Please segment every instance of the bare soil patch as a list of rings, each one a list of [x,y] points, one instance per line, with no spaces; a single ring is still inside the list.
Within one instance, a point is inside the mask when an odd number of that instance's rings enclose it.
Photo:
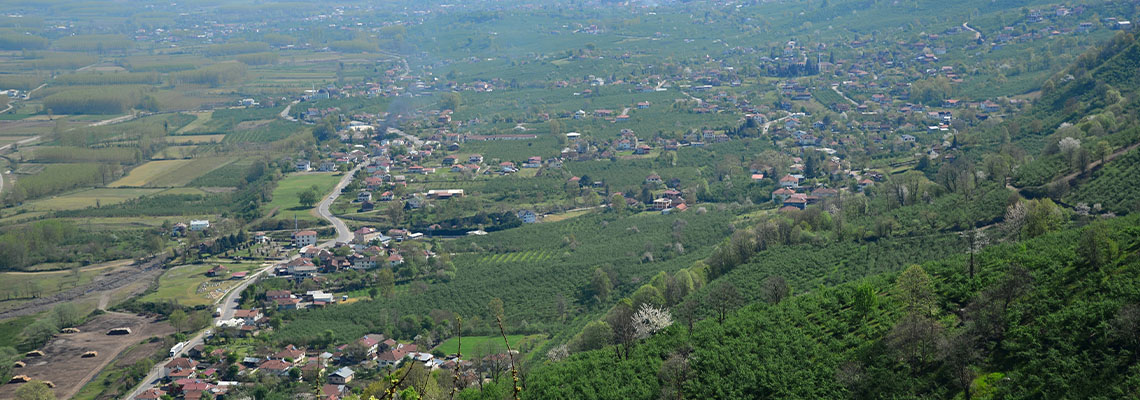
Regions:
[[[40,357],[22,359],[28,365],[13,372],[26,375],[35,380],[44,380],[53,382],[57,386],[53,390],[57,398],[70,398],[85,384],[92,379],[106,366],[128,347],[151,337],[168,335],[173,332],[173,328],[165,322],[159,323],[150,318],[132,314],[118,313],[108,313],[96,317],[79,327],[81,333],[69,334],[59,334],[41,349],[45,355]],[[0,385],[0,398],[13,398],[20,384]],[[131,334],[118,336],[106,334],[109,330],[121,327],[131,328]],[[85,358],[81,356],[88,351],[96,351],[98,356]]]

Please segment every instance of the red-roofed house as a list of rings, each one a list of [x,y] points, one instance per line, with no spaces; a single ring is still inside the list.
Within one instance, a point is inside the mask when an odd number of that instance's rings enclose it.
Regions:
[[[258,370],[270,374],[278,376],[284,376],[288,374],[288,372],[293,366],[292,364],[281,360],[268,360],[263,362],[258,366]]]
[[[184,357],[178,357],[180,358],[175,358],[163,366],[163,376],[167,378],[187,378],[191,377],[198,362]]]
[[[794,176],[790,175],[786,175],[786,176],[780,179],[779,183],[781,187],[790,188],[799,188],[799,179]]]
[[[152,388],[145,391],[139,395],[135,397],[135,399],[142,400],[156,400],[162,398],[162,396],[166,395],[166,392],[160,389],[156,388]]]

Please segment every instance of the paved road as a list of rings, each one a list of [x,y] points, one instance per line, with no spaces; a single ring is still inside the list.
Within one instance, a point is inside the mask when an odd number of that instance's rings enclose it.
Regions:
[[[326,242],[319,245],[322,248],[327,248],[333,246],[336,242],[349,243],[354,237],[353,233],[341,219],[332,214],[329,208],[331,205],[340,194],[342,189],[350,183],[357,171],[364,167],[367,163],[359,163],[355,168],[345,174],[335,187],[331,194],[323,199],[318,206],[317,210],[319,215],[330,222],[336,230],[337,236],[335,240]]]
[[[217,307],[222,309],[222,313],[214,321],[214,327],[220,321],[233,318],[234,313],[238,306],[241,293],[262,275],[273,269],[276,263],[269,263],[266,267],[248,277],[238,285],[230,289],[221,301],[214,303]],[[204,342],[207,331],[213,331],[213,326],[209,330],[199,332],[187,342],[183,349],[172,357],[162,360],[153,367],[145,378],[140,381],[140,385],[126,398],[133,399],[146,390],[158,383],[161,378],[163,366],[175,357],[180,357],[193,347]]]
[[[353,234],[344,222],[335,216],[329,211],[329,207],[344,187],[348,185],[357,171],[364,167],[367,163],[361,163],[345,175],[331,192],[319,205],[318,212],[321,216],[333,224],[337,232],[337,238],[317,245],[322,248],[330,248],[338,242],[350,242],[353,238]],[[214,304],[223,311],[213,320],[216,327],[220,321],[232,319],[239,305],[239,300],[242,292],[261,277],[270,271],[278,264],[296,259],[299,254],[275,263],[268,263],[264,268],[249,276],[238,285],[230,289],[220,301]],[[156,364],[138,386],[126,398],[133,399],[141,393],[157,384],[161,378],[162,367],[174,357],[180,357],[191,348],[204,342],[206,331],[202,331],[189,340],[182,350],[170,358],[165,359]]]

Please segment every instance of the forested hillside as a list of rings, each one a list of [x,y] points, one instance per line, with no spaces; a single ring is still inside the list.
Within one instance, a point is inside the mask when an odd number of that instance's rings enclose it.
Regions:
[[[729,314],[722,323],[713,316],[694,325],[691,333],[682,322],[635,346],[627,357],[617,357],[613,348],[584,352],[542,367],[528,379],[526,398],[689,398],[870,398],[893,397],[951,398],[965,395],[980,398],[1054,398],[1080,393],[1082,398],[1124,398],[1138,395],[1136,330],[1140,323],[1140,290],[1138,284],[1140,237],[1136,217],[1094,222],[1020,242],[992,246],[977,256],[977,273],[971,280],[966,271],[969,257],[962,255],[914,264],[901,274],[888,274],[858,282],[820,289],[773,304],[759,301]]]

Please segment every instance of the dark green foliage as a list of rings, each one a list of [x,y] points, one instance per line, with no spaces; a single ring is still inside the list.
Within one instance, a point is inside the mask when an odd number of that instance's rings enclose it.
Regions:
[[[122,86],[105,88],[81,88],[61,91],[43,98],[44,107],[57,114],[120,114],[138,106],[146,96],[142,93],[142,87]]]
[[[156,84],[161,82],[159,74],[155,72],[145,72],[141,73],[130,72],[126,73],[80,73],[64,75],[55,78],[53,83],[65,85],[112,85],[135,84]]]
[[[982,253],[977,281],[970,281],[962,269],[963,256],[923,264],[933,283],[935,319],[923,323],[935,326],[923,340],[944,344],[930,347],[924,362],[906,357],[904,304],[893,296],[885,298],[880,293],[896,293],[890,274],[859,284],[847,284],[795,297],[772,307],[760,302],[731,314],[723,326],[711,318],[699,323],[690,342],[681,327],[675,327],[636,346],[627,361],[616,361],[611,350],[580,352],[565,361],[546,365],[530,375],[525,395],[529,398],[656,398],[661,392],[661,381],[653,379],[672,350],[692,345],[692,375],[684,386],[685,398],[951,398],[962,395],[961,375],[976,391],[983,390],[998,398],[1131,398],[1136,387],[1130,371],[1137,371],[1135,328],[1139,319],[1135,304],[1140,301],[1140,259],[1135,258],[1140,238],[1136,217],[1110,221],[1101,226],[1100,237],[1118,242],[1126,256],[1104,261],[1100,270],[1086,268],[1075,244],[1085,232],[1075,229],[1049,234],[1026,242],[997,245]],[[972,380],[997,372],[999,379]]]
[[[134,42],[125,35],[111,34],[104,35],[90,35],[68,36],[62,38],[56,41],[54,47],[62,50],[92,52],[102,53],[108,51],[122,51],[130,49],[134,47]]]
[[[1092,173],[1088,180],[1075,187],[1066,201],[1072,204],[1082,202],[1089,205],[1100,204],[1105,210],[1120,214],[1126,214],[1140,209],[1140,151],[1134,150],[1110,162],[1105,166]]]
[[[0,87],[27,91],[33,89],[38,86],[43,82],[45,76],[33,75],[26,75],[4,74],[0,76]]]
[[[24,34],[21,32],[11,30],[0,31],[0,50],[34,50],[43,49],[47,47],[49,43],[47,39],[37,36]]]
[[[216,87],[241,81],[246,76],[247,68],[245,64],[239,63],[228,62],[208,66],[189,71],[175,72],[170,75],[173,82],[178,83],[207,85],[212,87]]]
[[[273,52],[259,52],[261,53],[243,54],[235,56],[234,59],[247,65],[255,66],[260,65],[265,65],[276,64],[279,57],[277,53]]]
[[[206,47],[205,54],[212,57],[236,55],[265,52],[270,49],[268,44],[261,42],[238,42],[234,43],[217,44]]]

